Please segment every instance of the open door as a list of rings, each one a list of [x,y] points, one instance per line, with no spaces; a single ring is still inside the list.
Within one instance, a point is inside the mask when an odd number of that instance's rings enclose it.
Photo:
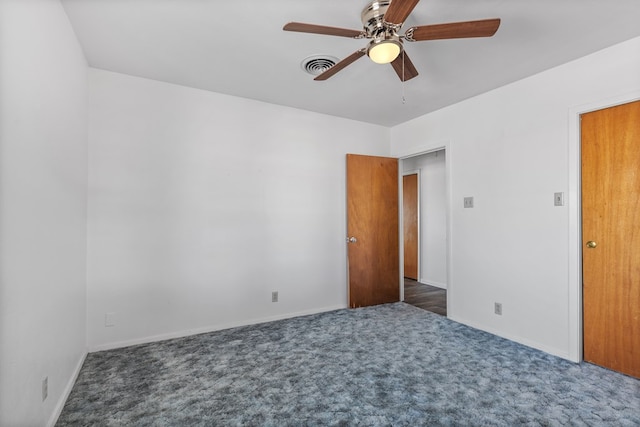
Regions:
[[[394,158],[367,156],[347,154],[347,221],[349,306],[353,308],[399,301],[400,288],[399,255],[398,160]]]

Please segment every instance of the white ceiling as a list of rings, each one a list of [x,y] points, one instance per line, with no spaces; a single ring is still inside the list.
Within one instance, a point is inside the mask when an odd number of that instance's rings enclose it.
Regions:
[[[93,67],[382,125],[392,126],[609,46],[640,35],[640,0],[421,0],[403,27],[499,17],[502,23],[495,37],[406,43],[406,51],[421,74],[403,85],[390,65],[378,65],[364,57],[326,81],[317,82],[299,66],[308,55],[325,54],[343,58],[366,45],[365,40],[281,31],[285,22],[296,21],[361,30],[360,14],[367,0],[62,0],[89,63]]]

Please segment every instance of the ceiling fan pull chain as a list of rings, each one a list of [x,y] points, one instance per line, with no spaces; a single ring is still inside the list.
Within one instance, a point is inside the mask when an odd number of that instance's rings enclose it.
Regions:
[[[402,104],[406,104],[405,93],[405,83],[406,79],[405,72],[405,63],[404,58],[405,60],[405,53],[403,49],[402,54],[402,83],[401,81],[402,89]]]

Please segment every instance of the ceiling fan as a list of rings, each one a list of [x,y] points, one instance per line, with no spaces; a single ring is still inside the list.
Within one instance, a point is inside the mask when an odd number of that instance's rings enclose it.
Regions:
[[[310,33],[371,40],[366,47],[355,52],[318,75],[314,80],[326,80],[363,56],[367,54],[372,61],[383,64],[390,62],[402,82],[418,76],[418,72],[406,53],[403,45],[404,41],[411,42],[444,39],[483,37],[489,37],[494,35],[500,24],[500,18],[410,27],[402,36],[398,33],[404,22],[420,0],[374,0],[363,9],[361,16],[364,30],[356,30],[294,22],[287,23],[282,29],[288,31]]]

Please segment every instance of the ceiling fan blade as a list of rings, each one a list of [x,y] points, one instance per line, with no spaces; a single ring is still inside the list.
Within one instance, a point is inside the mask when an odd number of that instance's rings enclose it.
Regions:
[[[444,39],[484,37],[489,37],[494,35],[500,25],[500,18],[471,21],[421,26],[409,28],[405,34],[405,39],[409,41],[420,41]]]
[[[388,7],[387,11],[385,13],[383,18],[385,22],[394,24],[398,25],[402,24],[413,10],[419,1],[420,0],[392,0]]]
[[[365,49],[362,49],[355,52],[346,58],[336,64],[318,76],[313,80],[320,81],[326,80],[334,75],[358,59],[365,55]]]
[[[295,22],[289,22],[283,28],[283,30],[288,31],[319,34],[337,36],[352,38],[359,38],[363,37],[364,33],[362,30],[355,30],[333,27],[310,24]]]
[[[393,67],[401,81],[406,81],[411,79],[415,77],[419,74],[413,63],[411,61],[405,51],[403,50],[401,54],[393,61],[390,63]]]

